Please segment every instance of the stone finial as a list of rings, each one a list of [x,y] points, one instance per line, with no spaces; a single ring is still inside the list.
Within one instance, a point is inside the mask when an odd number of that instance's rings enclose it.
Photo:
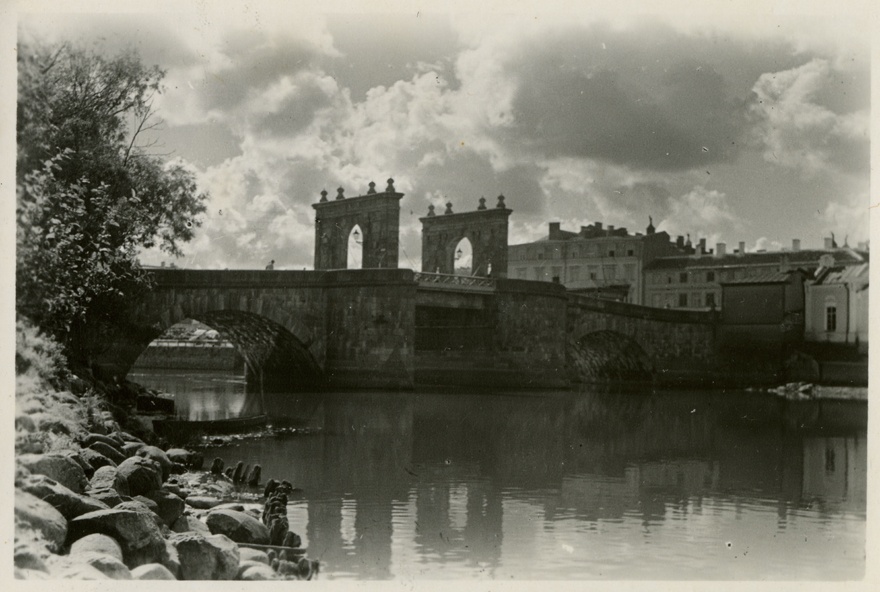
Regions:
[[[340,200],[344,199],[344,190],[341,186],[337,190],[337,195],[336,200]]]
[[[395,188],[393,184],[394,182],[393,178],[389,178],[387,181],[387,185],[386,190],[387,193],[392,193],[396,192]]]
[[[320,202],[325,202],[329,201],[327,199],[328,192],[324,188],[320,193],[321,197]]]
[[[369,184],[369,188],[367,192],[368,195],[376,193],[375,184],[376,183],[371,181]]]
[[[444,214],[448,215],[449,214],[453,214],[452,206],[452,202],[447,202],[446,207]]]
[[[435,207],[432,203],[428,208],[428,212],[427,216],[430,217],[432,217],[436,215],[435,212]]]
[[[498,198],[498,202],[496,208],[503,209],[507,208],[506,207],[504,201],[505,199],[503,195],[499,195]]]
[[[478,210],[484,210],[486,209],[486,205],[485,204],[486,200],[483,196],[479,199],[479,203]]]

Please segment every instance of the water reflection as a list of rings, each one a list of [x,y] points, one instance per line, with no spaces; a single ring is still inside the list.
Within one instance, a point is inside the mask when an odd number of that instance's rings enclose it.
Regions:
[[[312,435],[252,441],[208,452],[231,462],[261,463],[265,477],[288,478],[305,490],[307,499],[290,506],[291,525],[302,533],[311,553],[323,561],[323,578],[718,578],[860,578],[864,568],[867,438],[864,429],[839,424],[827,435],[787,427],[785,405],[771,397],[746,393],[688,393],[653,394],[541,393],[511,396],[409,393],[324,394],[311,413]],[[275,408],[295,406],[294,400],[277,396]]]

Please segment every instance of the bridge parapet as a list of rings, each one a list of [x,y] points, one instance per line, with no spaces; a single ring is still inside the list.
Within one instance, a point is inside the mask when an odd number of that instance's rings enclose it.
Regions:
[[[569,293],[569,304],[586,310],[620,316],[637,318],[637,319],[686,324],[707,324],[711,325],[720,322],[720,314],[716,311],[702,311],[666,309],[600,299],[580,294],[573,294]]]
[[[496,290],[497,282],[491,278],[446,274],[415,272],[415,279],[420,288],[451,290],[463,290],[475,292],[492,292]]]

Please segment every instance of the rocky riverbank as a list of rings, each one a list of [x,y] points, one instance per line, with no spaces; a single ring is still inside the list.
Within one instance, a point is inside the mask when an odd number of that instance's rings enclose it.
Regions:
[[[205,471],[203,454],[188,449],[171,447],[148,429],[148,425],[131,412],[141,391],[132,383],[108,385],[81,371],[79,377],[68,372],[55,344],[19,325],[16,355],[16,449],[14,574],[18,579],[251,580],[311,579],[318,573],[318,562],[307,558],[299,536],[290,530],[286,513],[287,501],[294,488],[289,482],[270,479],[262,485],[259,465],[247,470],[240,464],[226,470],[219,458]]]
[[[216,459],[212,471],[202,471],[203,459],[200,453],[178,448],[163,450],[119,429],[106,434],[88,433],[77,448],[18,455],[15,500],[16,541],[14,559],[16,577],[25,578],[233,580],[310,579],[317,573],[318,563],[307,558],[299,536],[290,531],[286,515],[287,495],[293,488],[289,483],[270,480],[262,492],[253,491],[259,484],[259,466],[250,471],[250,483],[226,475]]]

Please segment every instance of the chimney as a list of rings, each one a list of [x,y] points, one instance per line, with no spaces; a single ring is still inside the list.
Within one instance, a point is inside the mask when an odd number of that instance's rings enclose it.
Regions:
[[[676,246],[680,249],[684,247],[684,237],[680,235],[679,234],[676,238]]]
[[[792,242],[792,251],[796,252],[801,250],[800,249],[800,239],[793,239]]]
[[[702,255],[706,253],[706,239],[702,237],[699,241],[699,254]]]
[[[596,221],[594,225],[598,230],[602,230],[603,226],[603,224],[604,223]]]
[[[827,249],[832,249],[833,247],[833,238],[831,237],[826,237],[824,240],[824,248]]]
[[[610,235],[608,236],[613,235],[614,229],[615,228],[614,225],[608,225],[607,230],[607,234]]]
[[[726,254],[726,243],[720,242],[718,242],[716,246],[716,256],[719,257],[724,257]]]
[[[745,247],[745,243],[744,241],[740,241],[739,244],[739,250],[738,252],[740,255],[744,255],[746,251]]]
[[[549,222],[549,232],[548,236],[549,240],[557,240],[560,233],[561,222]]]

